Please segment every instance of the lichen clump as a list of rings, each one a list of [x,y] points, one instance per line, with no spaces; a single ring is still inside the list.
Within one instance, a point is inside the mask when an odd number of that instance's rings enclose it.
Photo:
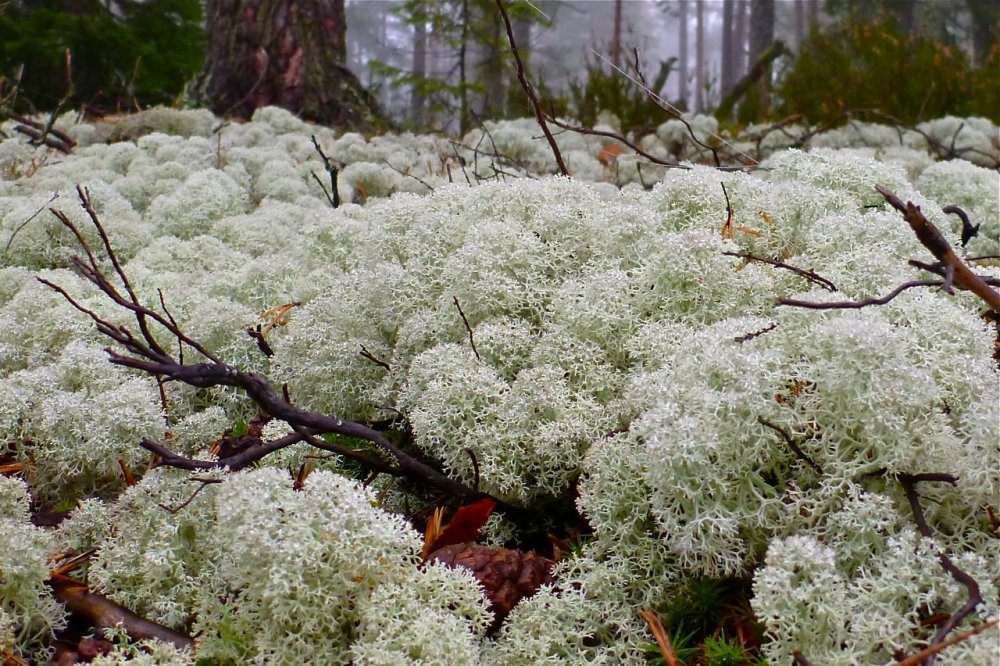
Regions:
[[[92,143],[27,172],[35,151],[17,138],[0,143],[0,164],[14,176],[0,186],[0,379],[0,454],[23,468],[25,483],[0,477],[0,649],[24,657],[40,654],[65,618],[44,585],[52,553],[97,549],[80,572],[94,589],[158,623],[199,636],[196,654],[122,640],[102,663],[293,663],[366,664],[643,664],[649,636],[638,610],[670,615],[693,581],[742,581],[763,639],[753,652],[778,665],[800,650],[816,663],[888,663],[897,652],[918,652],[933,635],[926,618],[960,608],[968,593],[939,563],[943,552],[977,582],[984,602],[955,631],[966,630],[997,613],[1000,563],[989,512],[999,509],[1000,396],[993,330],[974,295],[913,288],[880,307],[819,311],[775,305],[779,298],[843,302],[879,296],[922,274],[907,261],[931,259],[905,223],[872,189],[876,182],[918,205],[963,256],[998,253],[997,172],[968,161],[939,162],[911,135],[897,146],[878,127],[854,126],[800,151],[777,145],[759,172],[721,172],[704,166],[659,170],[602,163],[602,144],[569,132],[559,138],[579,177],[544,177],[553,165],[527,121],[487,126],[491,135],[465,138],[517,162],[503,178],[490,170],[490,157],[467,152],[464,167],[438,137],[340,135],[271,108],[212,134],[204,113],[167,113],[171,134],[135,121],[121,126],[131,142],[103,144],[95,126],[63,127]],[[87,188],[141,300],[163,308],[214,355],[287,385],[293,403],[347,420],[390,422],[406,448],[453,478],[563,529],[562,518],[584,533],[555,567],[552,583],[518,604],[498,628],[478,583],[467,571],[420,563],[420,535],[406,519],[430,499],[419,484],[381,476],[364,488],[356,467],[298,444],[243,471],[150,469],[137,441],[147,436],[203,460],[256,415],[236,390],[166,384],[107,363],[102,339],[84,315],[33,277],[60,284],[83,306],[121,325],[129,319],[69,269],[75,239],[52,218],[27,218],[47,202],[85,225],[70,184]],[[942,663],[983,663],[996,629],[945,649]],[[900,479],[921,474],[954,476],[956,484],[920,481],[918,490],[930,537],[920,532]],[[310,137],[340,163],[343,204],[334,210],[320,187],[329,180]],[[697,155],[675,122],[643,140],[649,150]],[[74,509],[56,530],[30,525],[29,497],[38,505]],[[485,540],[518,539],[524,526],[503,516],[491,520]],[[960,204],[981,227],[963,250],[960,219],[942,210]],[[245,330],[259,326],[274,356],[266,356]],[[289,433],[285,424],[272,421],[261,432],[266,441]],[[314,465],[299,490],[288,472]],[[986,259],[975,270],[997,279],[1000,269]],[[756,258],[813,271],[817,280]],[[696,131],[716,134],[718,126],[701,119]],[[172,354],[179,341],[156,331]],[[206,360],[185,345],[186,362]],[[141,479],[128,486],[121,466]]]

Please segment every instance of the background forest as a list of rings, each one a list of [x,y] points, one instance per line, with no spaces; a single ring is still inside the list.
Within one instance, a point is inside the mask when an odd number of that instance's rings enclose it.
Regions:
[[[918,0],[539,0],[510,3],[515,35],[549,112],[593,125],[601,109],[615,113],[625,130],[649,130],[664,121],[664,114],[629,77],[639,79],[681,110],[715,113],[722,121],[752,122],[801,114],[811,123],[842,120],[843,112],[877,108],[908,124],[950,114],[1000,119],[1000,51],[997,46],[1000,5],[989,0],[922,1]],[[18,111],[49,110],[58,105],[96,114],[134,110],[158,104],[188,106],[205,100],[202,67],[207,40],[201,0],[25,0],[0,3],[0,86],[4,105]],[[373,94],[393,126],[416,131],[464,132],[484,120],[531,115],[507,54],[506,38],[493,0],[346,0],[346,16],[346,56],[349,67]]]

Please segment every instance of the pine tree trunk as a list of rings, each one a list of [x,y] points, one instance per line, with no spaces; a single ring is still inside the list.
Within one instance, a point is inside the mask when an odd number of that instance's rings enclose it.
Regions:
[[[741,1],[737,3],[735,11],[736,12],[734,33],[733,40],[733,53],[735,60],[734,83],[746,74],[748,68],[747,61],[746,39],[747,31],[747,15],[748,3]]]
[[[696,45],[695,100],[694,111],[701,113],[705,108],[705,86],[706,82],[705,43],[705,35],[704,2],[698,2],[696,6]]]
[[[688,92],[688,0],[680,0],[679,5],[680,9],[679,20],[679,92],[678,99],[683,108],[687,108]]]
[[[425,20],[418,20],[414,27],[414,47],[411,73],[416,80],[423,80],[427,75],[427,26]],[[426,101],[423,92],[415,84],[411,90],[410,105],[410,121],[414,128],[422,128],[425,123],[425,111]]]
[[[749,40],[749,63],[756,63],[760,58],[771,46],[774,41],[775,7],[774,0],[752,0],[751,5]],[[758,107],[755,115],[759,118],[766,116],[770,100],[771,68],[768,64],[761,78],[758,89],[759,98]]]
[[[621,66],[621,56],[622,46],[621,42],[622,22],[622,0],[615,0],[614,7],[613,32],[610,48],[612,63],[616,66]]]
[[[206,9],[207,55],[201,81],[203,101],[218,114],[247,118],[258,108],[268,105],[283,107],[305,119],[329,125],[358,130],[376,129],[385,125],[375,100],[346,66],[346,21],[343,0],[208,0]]]
[[[734,20],[735,0],[723,0],[723,15],[721,49],[721,67],[720,98],[724,98],[731,89],[736,79],[735,72],[737,65],[737,56],[734,41]]]

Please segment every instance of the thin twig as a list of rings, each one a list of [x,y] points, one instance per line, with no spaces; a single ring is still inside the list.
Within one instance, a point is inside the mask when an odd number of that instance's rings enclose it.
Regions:
[[[477,360],[482,360],[476,346],[473,334],[473,330],[457,298],[458,297],[453,297],[453,301],[461,317],[467,331],[471,347]]]
[[[779,433],[796,456],[808,465],[821,476],[823,471],[821,466],[810,458],[792,438],[788,432],[780,426],[758,415],[757,422]]]
[[[58,198],[58,193],[53,193],[50,199],[23,222],[14,229],[5,247],[4,252],[8,252],[13,242],[16,235],[29,223],[45,210],[51,202]]]
[[[748,259],[746,260],[767,264],[782,269],[788,270],[798,275],[830,292],[835,292],[839,290],[833,282],[819,275],[810,269],[804,269],[787,264],[783,262],[770,259],[743,252],[732,252],[726,251],[722,255]]]
[[[553,152],[560,174],[566,176],[570,175],[561,155],[559,148],[546,123],[545,116],[538,98],[531,84],[526,75],[524,65],[516,44],[510,19],[502,0],[496,0],[496,4],[500,12],[504,22],[512,54],[516,64],[518,79],[529,98],[536,120],[541,128]]]
[[[977,608],[983,601],[978,583],[973,577],[956,565],[944,551],[938,553],[939,564],[958,582],[966,588],[968,596],[967,602],[950,616],[948,620],[941,624],[928,646],[930,648],[943,643],[946,636]],[[945,473],[901,474],[894,475],[902,486],[918,529],[921,535],[927,538],[932,538],[933,534],[927,522],[916,488],[917,482],[944,482],[956,486],[958,477]],[[931,652],[921,663],[925,666],[933,666],[937,652]]]
[[[929,646],[920,652],[899,661],[892,666],[917,666],[926,659],[941,652],[948,647],[966,640],[1000,624],[1000,616],[986,621],[979,625],[967,631],[939,643]]]
[[[901,284],[885,296],[868,298],[860,301],[825,302],[817,302],[786,298],[782,298],[777,301],[777,305],[790,306],[821,310],[826,309],[859,309],[870,306],[886,304],[908,289],[929,286],[944,286],[944,280],[916,280]]]
[[[961,245],[964,248],[972,238],[978,235],[981,224],[972,225],[968,215],[963,209],[956,205],[945,206],[942,210],[945,213],[958,215],[962,223],[961,240]]]
[[[331,191],[329,192],[314,172],[312,176],[320,186],[332,207],[337,209],[341,203],[337,181],[339,169],[325,153],[321,147],[315,135],[311,135],[311,139],[314,147],[324,163],[324,167],[329,175],[331,184]]]
[[[435,188],[428,183],[422,179],[412,174],[403,171],[397,168],[390,163],[387,159],[382,159],[383,163],[391,169],[396,172],[405,177],[412,178],[417,181],[425,187],[430,191],[434,191]]]
[[[478,490],[480,482],[480,468],[478,459],[473,449],[465,446],[464,450],[470,458],[473,466],[474,474],[474,480],[473,489]]]
[[[363,357],[390,372],[392,371],[391,366],[387,363],[376,357],[363,345],[360,345],[360,350],[359,354]]]
[[[734,341],[738,343],[744,343],[769,332],[775,329],[779,326],[779,322],[774,322],[763,328],[734,338]]]
[[[222,479],[190,478],[189,481],[196,481],[202,484],[185,500],[185,501],[175,507],[169,507],[163,503],[158,503],[158,506],[172,514],[176,514],[190,504],[203,489],[209,485],[223,483]]]

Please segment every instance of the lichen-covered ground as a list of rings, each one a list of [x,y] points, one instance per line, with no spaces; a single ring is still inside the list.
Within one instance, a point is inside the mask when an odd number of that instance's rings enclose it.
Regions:
[[[555,177],[552,153],[528,120],[489,124],[458,141],[431,136],[341,136],[268,107],[243,124],[222,122],[204,111],[155,110],[103,123],[57,122],[79,145],[68,155],[29,144],[6,123],[0,153],[0,448],[9,475],[0,479],[0,655],[40,660],[67,616],[46,585],[54,553],[96,551],[73,575],[145,618],[197,637],[197,654],[127,641],[94,663],[246,664],[447,664],[643,664],[652,638],[638,611],[654,611],[670,626],[695,584],[741,585],[763,637],[745,636],[717,612],[711,638],[740,646],[744,656],[779,666],[800,652],[814,664],[883,664],[934,639],[933,616],[957,612],[969,591],[940,565],[941,552],[977,582],[983,601],[952,633],[966,631],[999,613],[1000,389],[992,328],[983,301],[964,291],[912,288],[880,307],[822,310],[777,305],[777,300],[854,301],[886,294],[907,280],[935,278],[906,262],[934,260],[903,220],[873,189],[877,183],[919,206],[964,258],[1000,255],[1000,142],[997,127],[982,119],[940,119],[912,131],[858,123],[812,137],[801,150],[789,149],[800,130],[745,135],[718,144],[730,157],[762,156],[759,169],[665,168],[611,149],[607,139],[566,132],[558,137],[573,178]],[[256,407],[238,391],[169,384],[107,362],[105,339],[87,317],[35,277],[57,284],[99,316],[126,325],[130,319],[69,267],[77,241],[47,209],[64,211],[96,251],[101,244],[74,190],[85,187],[140,300],[154,308],[163,303],[187,334],[233,366],[262,372],[305,408],[364,423],[402,416],[408,450],[455,479],[538,516],[537,530],[569,543],[550,584],[519,603],[498,629],[476,579],[464,569],[419,565],[422,537],[407,517],[437,497],[419,484],[380,476],[363,488],[356,468],[337,458],[317,460],[301,492],[291,477],[314,451],[302,444],[268,455],[254,470],[191,473],[150,464],[138,440],[147,436],[186,456],[209,460],[213,440],[251,420]],[[662,159],[706,160],[676,120],[635,141]],[[994,664],[998,633],[996,627],[942,651],[940,664]],[[486,525],[481,542],[528,547],[524,526],[499,514]],[[915,485],[931,537],[922,536],[901,480],[928,474],[957,476],[956,484],[922,481]],[[340,208],[330,206],[330,182],[312,138],[339,167]],[[941,209],[960,205],[981,228],[963,248],[960,218]],[[57,528],[32,525],[33,512],[72,509]],[[268,358],[244,329],[261,324],[274,355]],[[970,261],[977,273],[1000,279],[996,258]],[[265,442],[290,432],[274,420],[262,432]],[[708,118],[691,121],[704,138],[718,131]],[[813,271],[819,281],[753,257]],[[936,160],[936,144],[968,159]]]

